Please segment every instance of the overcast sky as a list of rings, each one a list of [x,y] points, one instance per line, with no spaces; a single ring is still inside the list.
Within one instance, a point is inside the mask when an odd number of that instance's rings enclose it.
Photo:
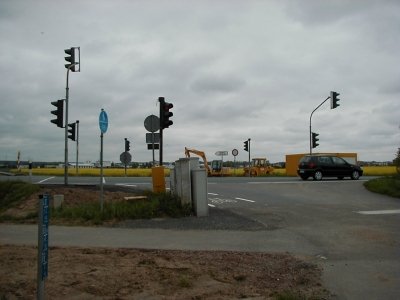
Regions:
[[[146,148],[144,119],[151,114],[158,115],[159,109],[157,98],[161,96],[173,104],[173,125],[164,131],[164,161],[174,161],[184,156],[184,146],[205,151],[209,160],[216,159],[215,151],[229,151],[224,160],[233,160],[232,149],[239,149],[237,160],[247,160],[247,153],[243,149],[243,142],[251,137],[251,157],[266,157],[272,162],[284,161],[286,154],[309,152],[309,122],[311,112],[334,91],[340,93],[340,106],[332,111],[329,99],[312,116],[312,130],[319,133],[320,145],[313,152],[357,152],[359,160],[392,161],[400,143],[400,1],[393,0],[365,1],[358,0],[316,1],[117,1],[46,1],[0,0],[0,104],[0,160],[15,160],[19,150],[23,160],[44,161],[64,161],[64,130],[51,123],[52,101],[65,98],[66,72],[63,50],[76,45],[81,48],[81,72],[70,73],[69,122],[80,120],[79,161],[98,161],[100,154],[99,115],[102,107],[108,113],[109,129],[104,136],[104,160],[117,162],[124,149],[124,137],[130,139],[133,161],[152,161],[152,153]],[[69,141],[69,161],[75,161],[76,142]]]

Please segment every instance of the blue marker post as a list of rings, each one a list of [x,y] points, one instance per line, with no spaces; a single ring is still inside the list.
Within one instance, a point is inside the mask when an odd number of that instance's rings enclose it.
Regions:
[[[45,280],[48,276],[48,247],[49,233],[48,229],[49,221],[49,209],[50,197],[47,193],[39,196],[39,209],[38,232],[38,254],[37,277],[37,299],[44,299],[44,290]]]

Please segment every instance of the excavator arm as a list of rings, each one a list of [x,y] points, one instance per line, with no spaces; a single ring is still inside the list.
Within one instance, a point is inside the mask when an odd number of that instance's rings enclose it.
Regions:
[[[190,153],[192,153],[196,155],[201,157],[202,158],[204,163],[204,167],[205,167],[209,176],[211,173],[210,167],[209,167],[207,159],[205,153],[203,151],[195,150],[197,149],[192,149],[185,147],[185,155],[186,157],[190,157]]]

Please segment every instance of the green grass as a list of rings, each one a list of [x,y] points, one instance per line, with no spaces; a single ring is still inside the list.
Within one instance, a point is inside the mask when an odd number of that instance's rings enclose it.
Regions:
[[[400,198],[400,175],[398,175],[394,176],[382,177],[370,180],[364,183],[364,185],[369,191],[382,194],[388,195],[393,197]]]
[[[35,192],[39,191],[39,187],[30,183],[19,181],[5,181],[0,183],[0,212],[5,210],[12,206],[16,205],[21,201],[25,199]]]
[[[120,221],[130,219],[147,219],[166,216],[175,218],[191,215],[191,208],[186,206],[182,206],[178,198],[168,193],[157,194],[153,193],[149,193],[147,200],[127,201],[109,202],[105,202],[102,211],[99,202],[87,203],[83,203],[78,205],[58,208],[51,211],[51,219],[59,219],[79,221],[97,225],[107,221]]]
[[[50,220],[67,220],[73,223],[98,224],[109,221],[120,221],[130,219],[148,219],[158,217],[172,217],[176,218],[191,215],[191,207],[181,205],[179,198],[168,193],[154,193],[148,192],[146,200],[105,202],[103,206],[103,210],[101,210],[99,202],[86,202],[71,206],[63,206],[59,208],[50,210]],[[34,193],[40,190],[39,186],[20,181],[7,181],[0,182],[0,221],[20,221],[37,219],[37,212],[30,213],[23,217],[18,217],[2,214],[1,213],[5,211],[9,208],[17,205]]]

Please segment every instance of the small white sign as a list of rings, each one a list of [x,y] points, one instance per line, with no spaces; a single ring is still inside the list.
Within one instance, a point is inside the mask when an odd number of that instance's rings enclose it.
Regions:
[[[228,151],[218,151],[214,154],[217,156],[224,156],[228,155]]]

